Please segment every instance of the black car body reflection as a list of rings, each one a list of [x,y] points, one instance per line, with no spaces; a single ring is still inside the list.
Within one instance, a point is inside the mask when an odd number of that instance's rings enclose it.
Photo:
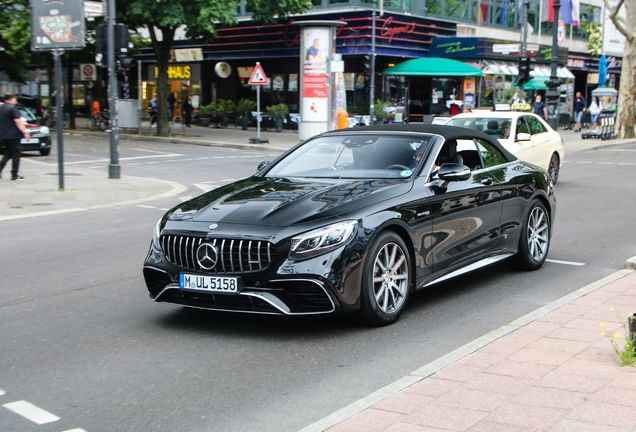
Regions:
[[[519,161],[490,136],[475,131],[447,126],[390,125],[358,129],[348,129],[319,135],[295,147],[251,177],[211,191],[174,207],[158,221],[143,272],[151,299],[204,309],[292,315],[359,312],[368,323],[382,325],[395,321],[403,311],[411,292],[505,259],[520,268],[539,269],[547,257],[556,207],[552,184],[545,170]]]

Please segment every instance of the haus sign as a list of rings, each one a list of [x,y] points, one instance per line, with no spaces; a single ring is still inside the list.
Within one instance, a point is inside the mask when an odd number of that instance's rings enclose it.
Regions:
[[[201,80],[200,64],[196,63],[197,64],[170,64],[168,68],[168,80]],[[158,76],[158,68],[156,64],[151,64],[148,68],[148,81],[155,82]]]

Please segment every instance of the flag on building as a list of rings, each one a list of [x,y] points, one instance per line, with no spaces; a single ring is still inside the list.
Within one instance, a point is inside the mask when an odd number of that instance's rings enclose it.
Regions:
[[[580,16],[580,0],[561,0],[560,15],[560,19],[567,25],[571,24],[575,26],[579,26]],[[554,11],[553,6],[553,0],[541,0],[540,8],[541,10],[541,22],[555,22],[553,15]]]
[[[553,0],[541,0],[540,6],[541,12],[541,22],[552,22],[554,21],[553,14]]]

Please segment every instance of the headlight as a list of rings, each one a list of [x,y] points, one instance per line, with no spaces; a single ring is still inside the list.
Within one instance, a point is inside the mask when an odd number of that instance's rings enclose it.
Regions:
[[[152,243],[154,248],[158,250],[161,250],[160,241],[161,230],[160,226],[163,219],[159,219],[154,228],[153,233],[153,238]]]
[[[39,131],[40,131],[41,134],[45,134],[45,135],[50,133],[50,129],[46,126],[42,126]]]
[[[319,228],[292,238],[289,257],[293,259],[303,259],[319,255],[330,251],[346,243],[352,236],[358,221],[347,221]]]

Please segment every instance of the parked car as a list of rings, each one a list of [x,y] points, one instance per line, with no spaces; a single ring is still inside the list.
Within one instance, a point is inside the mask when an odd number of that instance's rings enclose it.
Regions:
[[[565,153],[562,139],[559,133],[555,131],[541,118],[534,114],[526,112],[479,111],[479,112],[460,114],[451,118],[446,125],[464,127],[482,132],[498,139],[505,148],[520,159],[534,164],[548,171],[554,184],[557,184],[560,168],[564,162]],[[506,124],[510,127],[509,132],[504,132],[503,128]]]
[[[158,222],[142,269],[151,300],[213,310],[292,315],[357,313],[371,325],[385,325],[396,321],[405,308],[412,292],[504,260],[519,268],[534,270],[542,266],[548,254],[556,206],[552,183],[545,170],[519,160],[490,135],[464,128],[416,124],[397,124],[330,131],[303,142],[271,162],[262,162],[254,175],[203,194],[173,207]]]
[[[25,122],[31,137],[30,139],[21,139],[21,151],[39,151],[41,155],[46,156],[50,154],[51,148],[51,137],[49,128],[43,125],[36,117],[32,110],[18,103],[16,105],[23,117],[23,122]]]

